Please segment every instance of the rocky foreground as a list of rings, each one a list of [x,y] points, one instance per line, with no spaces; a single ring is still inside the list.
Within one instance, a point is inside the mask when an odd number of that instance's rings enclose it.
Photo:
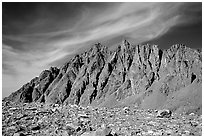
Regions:
[[[174,136],[187,136],[191,135],[200,136],[202,135],[202,115],[197,115],[193,113],[186,115],[185,114],[181,115],[173,113],[167,116],[162,116],[158,117],[158,110],[145,110],[139,109],[135,106],[128,107],[114,108],[97,108],[89,106],[84,108],[80,106],[74,105],[70,105],[64,106],[56,104],[43,104],[39,103],[19,104],[14,104],[10,102],[3,102],[2,107],[2,136],[23,136],[27,135],[34,136],[46,136],[44,135],[53,136],[97,136],[141,136],[165,136],[169,135]]]

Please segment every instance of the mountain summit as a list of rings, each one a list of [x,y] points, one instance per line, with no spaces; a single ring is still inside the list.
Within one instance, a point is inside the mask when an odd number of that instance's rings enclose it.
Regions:
[[[70,104],[75,104],[83,106],[115,107],[122,106],[135,105],[139,108],[152,109],[160,109],[165,108],[177,112],[184,112],[189,113],[194,112],[200,114],[202,113],[202,53],[197,50],[192,49],[180,44],[177,44],[166,50],[159,49],[157,45],[132,45],[126,40],[114,50],[111,51],[106,47],[99,43],[94,45],[92,48],[79,55],[76,55],[70,60],[64,64],[58,69],[57,67],[52,67],[48,70],[44,70],[40,75],[21,87],[21,88],[4,99],[18,103],[42,102],[47,103]]]

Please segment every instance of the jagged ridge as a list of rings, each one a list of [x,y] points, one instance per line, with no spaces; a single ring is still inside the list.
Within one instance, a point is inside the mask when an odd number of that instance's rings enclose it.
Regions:
[[[190,102],[193,102],[189,105],[193,107],[190,110],[200,108],[201,104],[194,104],[200,102],[200,99],[184,99],[182,105],[179,103],[175,105],[169,104],[173,96],[186,87],[191,87],[199,88],[194,95],[198,97],[201,95],[202,91],[201,80],[202,82],[202,69],[201,52],[188,48],[183,45],[173,45],[170,49],[161,51],[157,45],[132,45],[125,40],[122,45],[117,47],[114,51],[109,51],[107,47],[103,46],[99,43],[94,46],[89,50],[79,55],[74,56],[71,60],[66,63],[59,69],[55,67],[52,67],[48,70],[43,71],[40,76],[33,79],[17,91],[13,93],[5,99],[17,102],[36,102],[72,104],[77,104],[85,106],[89,105],[96,106],[105,106],[112,107],[127,104],[135,104],[143,108],[160,108],[165,107],[174,110],[178,109],[184,111],[183,106]],[[184,97],[188,97],[188,93],[183,92]]]

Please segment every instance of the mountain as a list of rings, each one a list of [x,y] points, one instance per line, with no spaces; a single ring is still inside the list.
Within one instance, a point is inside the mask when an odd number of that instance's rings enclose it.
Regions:
[[[184,112],[189,113],[194,112],[202,115],[202,54],[200,51],[189,48],[181,44],[177,44],[166,50],[159,49],[157,45],[132,45],[126,40],[114,50],[110,50],[99,43],[95,45],[90,49],[81,54],[76,55],[64,64],[59,69],[56,67],[52,67],[48,70],[44,70],[40,75],[21,87],[21,88],[4,99],[18,103],[42,102],[46,103],[71,104],[75,104],[83,106],[113,107],[135,105],[139,108],[152,109],[157,109],[166,108],[179,113]]]

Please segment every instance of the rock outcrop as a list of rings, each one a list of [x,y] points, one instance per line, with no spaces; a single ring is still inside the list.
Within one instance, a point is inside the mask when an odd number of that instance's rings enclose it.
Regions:
[[[126,40],[114,50],[110,52],[107,47],[103,46],[99,43],[94,45],[91,49],[79,55],[74,56],[71,60],[67,62],[59,68],[53,67],[48,70],[43,71],[40,76],[33,79],[18,90],[5,99],[15,102],[38,102],[66,104],[76,104],[84,106],[90,105],[95,106],[103,106],[110,107],[123,106],[129,104],[133,104],[143,108],[150,108],[157,109],[164,108],[179,112],[184,111],[183,105],[190,106],[189,110],[195,109],[196,112],[200,112],[202,105],[202,85],[202,55],[200,51],[192,49],[180,44],[174,45],[169,49],[165,50],[159,49],[157,45],[132,45]],[[191,87],[196,89],[190,89],[193,91],[183,92],[184,88]],[[197,98],[188,98],[188,96],[195,96],[196,94]],[[178,102],[182,100],[182,104]]]
[[[21,87],[20,89],[13,93],[8,97],[4,98],[7,100],[15,102],[28,103],[38,101],[42,102],[44,100],[40,100],[40,98],[45,92],[45,91],[55,78],[58,76],[59,70],[57,67],[52,67],[48,70],[44,70],[39,76],[40,77],[36,77],[26,84]]]

